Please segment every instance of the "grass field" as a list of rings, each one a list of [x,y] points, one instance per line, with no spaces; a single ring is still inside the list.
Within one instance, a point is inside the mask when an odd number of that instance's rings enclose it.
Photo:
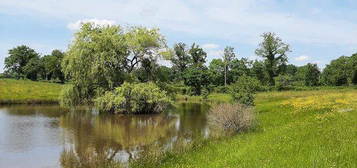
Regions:
[[[53,83],[43,82],[36,82],[25,80],[4,79],[0,79],[0,104],[28,104],[51,103],[58,103],[58,99],[60,91],[61,91],[62,85]]]
[[[257,119],[259,123],[255,131],[234,136],[218,141],[210,141],[205,145],[180,155],[170,155],[170,157],[164,158],[159,164],[163,167],[187,168],[228,167],[306,167],[357,167],[357,89],[327,89],[329,90],[272,92],[261,93],[257,94],[256,107]]]

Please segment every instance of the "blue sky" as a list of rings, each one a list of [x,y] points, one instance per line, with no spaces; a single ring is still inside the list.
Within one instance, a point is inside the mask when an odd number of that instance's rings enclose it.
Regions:
[[[302,65],[308,62],[317,63],[321,68],[331,60],[343,55],[350,55],[357,52],[357,1],[353,0],[225,0],[218,1],[207,0],[1,0],[0,5],[0,73],[4,69],[4,59],[7,55],[8,50],[18,45],[24,44],[30,46],[43,55],[49,53],[54,49],[66,50],[80,22],[91,21],[102,24],[139,25],[160,28],[161,32],[166,38],[170,46],[177,42],[191,43],[195,42],[203,46],[208,53],[208,59],[220,58],[224,47],[228,45],[234,47],[238,57],[247,57],[251,59],[256,59],[254,52],[261,40],[260,35],[264,32],[272,31],[279,35],[285,42],[291,45],[292,52],[288,54],[289,62],[298,65]]]

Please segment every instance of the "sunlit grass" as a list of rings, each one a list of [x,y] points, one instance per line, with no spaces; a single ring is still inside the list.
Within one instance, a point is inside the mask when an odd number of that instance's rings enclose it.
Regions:
[[[356,107],[357,89],[346,89],[307,91],[267,92],[258,94],[256,102],[256,111],[259,125],[256,131],[238,135],[218,141],[213,141],[202,147],[183,154],[166,158],[160,163],[162,167],[273,167],[357,167],[357,125],[357,111]]]
[[[53,83],[41,82],[37,82],[26,80],[3,79],[0,79],[0,104],[8,104],[31,103],[57,103],[60,91],[61,91],[62,85]]]

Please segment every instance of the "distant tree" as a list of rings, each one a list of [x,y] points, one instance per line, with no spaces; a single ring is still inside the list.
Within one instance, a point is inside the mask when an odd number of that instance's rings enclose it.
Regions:
[[[197,95],[201,95],[201,90],[209,85],[210,79],[209,81],[209,76],[208,69],[203,65],[195,65],[193,66],[192,66],[186,70],[184,77],[185,84],[192,87],[193,89],[193,94]]]
[[[23,71],[27,79],[34,80],[38,80],[38,77],[40,72],[42,68],[40,60],[38,57],[33,57],[35,58],[30,59],[28,63],[27,63],[25,67],[24,65]]]
[[[264,62],[256,60],[252,63],[252,67],[251,70],[252,76],[256,77],[262,84],[267,85],[269,82],[267,71],[265,70],[266,68],[264,64]]]
[[[350,59],[352,71],[352,80],[351,78],[352,83],[356,85],[357,83],[357,53],[354,54],[350,57],[351,61]]]
[[[296,66],[292,64],[288,64],[287,66],[286,64],[285,73],[292,76],[295,76],[297,72],[297,68],[298,70],[297,66]]]
[[[336,86],[347,85],[349,84],[349,79],[351,78],[352,74],[352,69],[350,61],[350,57],[344,56],[342,56],[335,60],[332,60],[330,64],[325,67],[322,74],[322,81],[327,85],[332,85]]]
[[[319,85],[320,71],[317,65],[318,64],[314,64],[308,63],[306,66],[305,81],[305,85],[308,86],[315,86]]]
[[[190,64],[191,62],[191,58],[186,48],[186,44],[184,43],[178,43],[174,45],[174,54],[172,58],[169,60],[172,62],[173,66],[176,66],[179,71],[185,71]]]
[[[64,56],[64,53],[59,50],[53,50],[51,54],[52,55],[46,55],[40,59],[42,63],[44,68],[44,72],[42,72],[43,75],[45,79],[49,80],[53,79],[57,79],[61,81],[63,84],[64,80],[64,75],[62,71],[61,64],[62,60]]]
[[[251,75],[251,70],[252,62],[250,61],[246,58],[242,58],[240,59],[235,59],[231,62],[230,67],[231,65],[230,71],[231,71],[229,76],[228,77],[228,81],[229,83],[237,81],[238,79],[239,78],[244,75],[249,76]]]
[[[223,63],[222,59],[214,59],[210,62],[209,67],[209,69],[211,77],[211,82],[209,83],[215,84],[213,85],[219,86],[223,84],[225,79],[224,78],[225,66],[224,61]]]
[[[31,59],[36,58],[38,59],[39,58],[39,54],[32,49],[27,46],[23,45],[22,45],[20,46],[19,46],[9,50],[9,56],[5,58],[5,69],[6,73],[17,78],[24,77],[26,76],[25,73],[24,69],[27,64]],[[31,61],[34,62],[35,62],[35,60]]]
[[[229,73],[230,68],[229,68],[232,63],[232,62],[235,58],[234,48],[232,47],[227,46],[224,50],[223,60],[225,68],[224,66],[224,86],[228,85],[227,84],[227,73]]]
[[[191,64],[192,63],[192,59],[190,55],[189,56],[189,52],[186,48],[186,44],[184,43],[178,43],[174,45],[174,49],[173,53],[169,59],[173,66],[172,67],[173,71],[174,70],[176,76],[179,80],[182,79],[182,75]]]
[[[200,46],[195,44],[196,43],[193,43],[189,51],[189,53],[191,56],[192,61],[194,65],[203,65],[206,61],[207,54]]]
[[[254,98],[255,100],[254,94],[258,91],[260,87],[260,83],[256,78],[247,76],[248,75],[243,75],[234,83],[230,86],[230,92],[234,100],[242,104],[249,105],[254,105]]]
[[[290,52],[289,45],[282,42],[282,40],[273,33],[269,32],[262,35],[263,38],[263,42],[259,44],[259,48],[255,51],[256,55],[263,57],[265,59],[265,63],[266,69],[268,73],[269,81],[270,85],[274,85],[274,79],[278,74],[279,67],[287,62],[287,52]]]
[[[294,81],[292,76],[291,75],[287,75],[281,74],[280,75],[274,78],[275,82],[275,86],[277,90],[287,90],[292,88],[293,86],[293,81]]]

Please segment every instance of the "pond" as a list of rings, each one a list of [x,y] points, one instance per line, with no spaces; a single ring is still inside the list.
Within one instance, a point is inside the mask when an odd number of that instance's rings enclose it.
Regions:
[[[209,133],[206,116],[209,106],[204,104],[182,103],[162,114],[146,115],[108,115],[98,114],[95,110],[88,107],[84,107],[74,110],[67,110],[55,105],[47,106],[39,105],[33,106],[29,105],[5,106],[0,106],[0,167],[18,168],[61,167],[63,161],[74,156],[78,162],[86,162],[86,159],[96,156],[96,158],[112,159],[126,163],[131,158],[137,157],[139,152],[145,150],[154,144],[162,147],[170,147],[179,139],[183,139],[189,141],[197,137],[207,137]]]

